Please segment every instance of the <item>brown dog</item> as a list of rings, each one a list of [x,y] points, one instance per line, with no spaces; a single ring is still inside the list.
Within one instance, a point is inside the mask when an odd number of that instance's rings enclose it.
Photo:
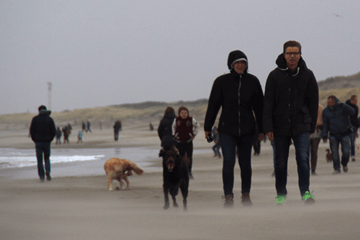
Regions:
[[[326,155],[326,161],[329,162],[327,163],[332,162],[332,157],[331,153],[329,149],[326,149],[327,154]]]
[[[124,189],[123,188],[123,180],[125,181],[127,185],[126,189],[130,189],[130,185],[127,176],[131,176],[133,170],[137,175],[141,175],[144,171],[140,168],[134,163],[129,160],[116,158],[112,158],[108,160],[107,160],[104,165],[104,169],[106,173],[108,176],[108,190],[111,191],[113,190],[112,185],[112,180],[117,179],[120,183],[120,190]]]

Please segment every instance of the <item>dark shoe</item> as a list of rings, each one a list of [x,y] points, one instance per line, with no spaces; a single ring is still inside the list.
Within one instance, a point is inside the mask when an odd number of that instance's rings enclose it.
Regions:
[[[226,199],[225,200],[224,206],[225,208],[229,208],[233,207],[234,202],[233,201],[233,196],[231,195],[227,195],[224,197],[222,197]]]
[[[315,170],[311,170],[312,175],[317,175],[316,171]]]
[[[354,157],[352,157],[351,161],[354,162],[356,161],[356,158]]]
[[[40,178],[40,182],[43,183],[44,182],[44,178]]]
[[[47,181],[51,181],[52,177],[51,179],[50,173],[46,173],[46,177]]]
[[[250,206],[252,205],[252,201],[251,201],[249,193],[243,193],[241,199],[241,203],[245,206]]]
[[[343,166],[343,170],[346,174],[348,171],[348,167],[347,166]]]
[[[334,171],[333,174],[340,174],[342,172],[338,169]]]

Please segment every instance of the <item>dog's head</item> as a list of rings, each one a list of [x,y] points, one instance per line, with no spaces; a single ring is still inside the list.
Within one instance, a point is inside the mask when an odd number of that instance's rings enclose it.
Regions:
[[[163,162],[163,167],[165,168],[170,172],[172,172],[174,169],[176,165],[176,161],[179,156],[178,149],[177,151],[176,147],[172,147],[174,148],[166,149],[162,150]]]

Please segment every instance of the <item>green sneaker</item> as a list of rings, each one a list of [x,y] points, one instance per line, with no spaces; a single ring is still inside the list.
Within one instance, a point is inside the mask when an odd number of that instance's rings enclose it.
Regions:
[[[286,196],[284,195],[278,195],[276,198],[275,204],[278,205],[283,205],[285,202]]]
[[[303,202],[306,204],[311,204],[315,203],[314,196],[308,191],[306,191],[302,198]]]

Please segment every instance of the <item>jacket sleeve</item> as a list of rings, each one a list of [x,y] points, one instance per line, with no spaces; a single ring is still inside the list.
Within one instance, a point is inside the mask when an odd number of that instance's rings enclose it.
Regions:
[[[220,80],[219,78],[214,81],[210,95],[208,103],[207,111],[205,116],[204,125],[204,131],[211,132],[212,128],[214,124],[218,113],[222,104],[222,93],[220,85]]]
[[[161,120],[158,128],[157,130],[158,134],[158,135],[161,141],[163,133],[163,127],[162,122]]]
[[[51,123],[50,128],[51,128],[50,130],[51,138],[51,142],[53,140],[56,134],[56,128],[55,123],[53,119],[51,119]]]
[[[200,127],[200,124],[193,118],[192,117],[192,121],[193,131],[194,137],[197,135]]]
[[[263,115],[262,117],[263,111],[263,106],[264,102],[263,100],[264,98],[262,88],[260,83],[258,79],[257,80],[257,85],[254,97],[253,104],[253,110],[255,114],[256,119],[256,123],[258,126],[259,133],[263,133]]]
[[[311,78],[308,85],[307,90],[308,94],[308,98],[307,103],[311,117],[312,120],[310,126],[310,133],[314,133],[315,131],[317,120],[318,114],[319,100],[319,96],[318,85],[315,78],[314,74],[311,71]]]
[[[353,109],[351,106],[350,106],[346,104],[341,104],[343,105],[343,109],[346,114],[350,115],[354,115],[355,113],[354,107]]]
[[[269,132],[273,132],[273,113],[275,101],[275,90],[273,81],[272,74],[270,73],[267,79],[265,89],[265,93],[263,107],[263,131],[265,134]]]
[[[323,112],[323,120],[322,133],[322,137],[323,139],[327,139],[328,135],[328,129],[329,121],[326,113],[327,109],[325,108]]]

